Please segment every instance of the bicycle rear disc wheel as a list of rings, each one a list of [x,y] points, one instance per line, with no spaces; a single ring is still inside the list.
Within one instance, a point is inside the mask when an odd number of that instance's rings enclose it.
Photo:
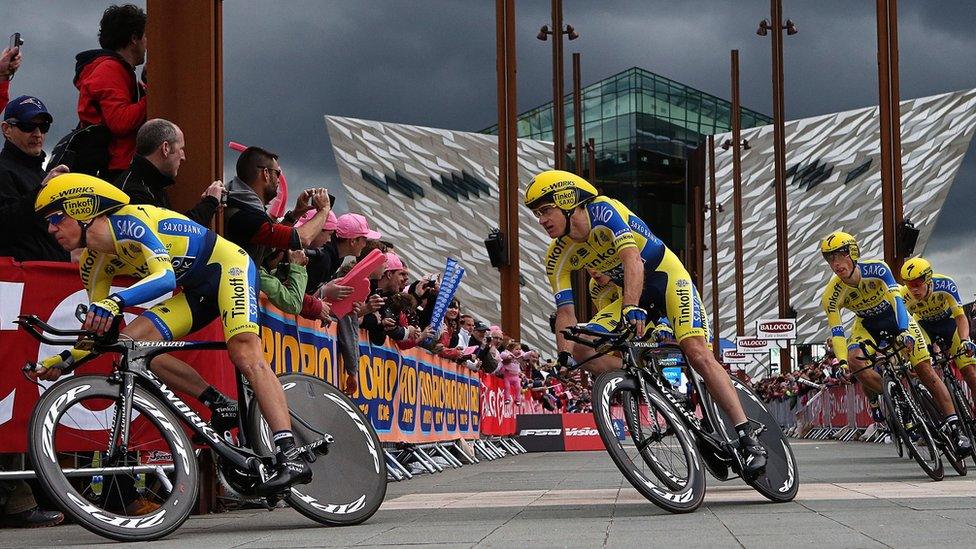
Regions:
[[[299,512],[315,521],[332,526],[355,525],[369,519],[379,508],[385,497],[387,485],[387,469],[382,446],[369,421],[346,395],[323,380],[300,374],[279,375],[288,404],[296,444],[300,446],[319,440],[325,433],[335,438],[332,443],[320,447],[315,451],[317,458],[312,464],[313,476],[311,483],[293,486],[285,500]],[[269,429],[256,405],[251,408],[249,427],[257,452],[271,456],[274,447]]]
[[[736,388],[745,416],[764,425],[757,437],[767,452],[767,464],[764,472],[754,479],[745,481],[752,487],[769,500],[776,502],[787,502],[795,499],[799,486],[798,468],[790,444],[778,423],[755,393],[751,389],[736,378],[730,377],[733,387]],[[739,439],[734,424],[709,396],[708,400],[719,417],[719,421],[730,441]]]
[[[198,466],[192,446],[175,415],[156,398],[137,386],[133,398],[128,450],[110,463],[105,461],[121,386],[109,382],[105,376],[80,376],[66,379],[48,389],[35,406],[29,427],[30,457],[40,482],[50,497],[79,524],[96,534],[119,541],[146,541],[160,538],[174,531],[186,520],[196,503],[199,484]],[[103,468],[122,467],[130,469],[119,471],[98,470],[93,463]]]
[[[889,376],[884,376],[883,381],[883,389],[893,409],[895,419],[893,421],[896,425],[898,433],[907,449],[909,454],[929,477],[936,481],[944,479],[944,468],[940,454],[917,405],[909,401],[901,383]],[[913,441],[913,436],[918,439]]]
[[[882,394],[881,399],[884,407],[885,423],[890,436],[896,448],[899,459],[905,456],[904,446],[899,431],[896,416],[891,402],[886,395]]]
[[[637,377],[620,370],[605,373],[598,377],[593,388],[593,412],[598,432],[615,464],[627,480],[647,499],[663,509],[673,513],[692,512],[700,506],[705,492],[705,476],[692,435],[675,410],[656,389],[643,383],[647,398]],[[637,435],[633,433],[623,441],[619,440],[614,425],[614,409],[629,399],[633,400],[631,408],[639,412],[636,419],[631,420],[640,426]],[[667,477],[668,481],[661,481],[661,476]]]

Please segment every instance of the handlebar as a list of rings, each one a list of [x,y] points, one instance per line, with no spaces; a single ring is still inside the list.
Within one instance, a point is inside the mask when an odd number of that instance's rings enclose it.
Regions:
[[[120,315],[114,318],[110,327],[105,333],[100,335],[90,330],[66,330],[56,328],[48,324],[35,315],[20,315],[14,323],[18,325],[34,339],[50,345],[83,348],[87,346],[95,354],[102,352],[107,347],[117,342],[121,324],[123,317]],[[85,305],[79,305],[75,311],[75,317],[84,322],[88,309]],[[21,369],[26,373],[37,370],[37,364],[28,363]],[[72,368],[63,369],[66,372],[81,364],[76,362]],[[51,336],[63,336],[72,339],[59,339]]]

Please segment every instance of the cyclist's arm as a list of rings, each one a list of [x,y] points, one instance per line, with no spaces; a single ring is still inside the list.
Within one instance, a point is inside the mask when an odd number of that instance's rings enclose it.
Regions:
[[[576,324],[575,306],[571,304],[567,304],[557,308],[555,321],[556,335],[556,346],[558,352],[566,351],[572,353],[573,343],[565,339],[561,331]]]
[[[563,337],[562,330],[576,323],[574,299],[569,261],[574,251],[570,246],[564,244],[559,240],[554,240],[550,245],[545,258],[546,271],[554,296],[556,308],[556,318],[555,323],[557,351],[571,352],[572,344]]]
[[[822,298],[822,306],[826,314],[831,335],[831,342],[836,358],[846,362],[848,358],[847,347],[847,340],[845,336],[843,324],[840,313],[840,288],[834,284],[829,284]]]
[[[898,284],[895,280],[890,269],[882,263],[876,271],[876,276],[884,282],[888,288],[887,296],[886,297],[895,311],[899,330],[903,332],[909,329],[909,314],[907,310]]]
[[[956,323],[958,333],[960,340],[968,340],[970,336],[970,331],[969,320],[960,304],[961,300],[956,286],[954,282],[950,282],[945,290],[947,305]]]

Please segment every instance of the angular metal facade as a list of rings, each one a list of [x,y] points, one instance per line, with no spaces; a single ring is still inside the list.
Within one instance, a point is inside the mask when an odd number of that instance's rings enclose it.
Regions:
[[[467,272],[458,293],[463,310],[492,325],[500,322],[499,296],[500,278],[497,270],[491,267],[483,242],[490,230],[498,226],[498,153],[496,136],[331,116],[325,116],[342,184],[346,190],[351,210],[365,215],[371,224],[393,243],[414,279],[428,272],[442,272],[447,256],[458,259]],[[555,307],[541,260],[550,241],[528,209],[520,205],[520,244],[521,272],[524,283],[521,294],[522,340],[534,347],[550,352],[554,349],[553,337],[549,331],[548,317]],[[521,139],[518,144],[520,197],[532,176],[553,166],[551,142]]]
[[[827,337],[826,321],[820,306],[821,293],[831,274],[819,252],[819,240],[834,230],[843,230],[857,237],[864,258],[883,258],[881,197],[879,108],[872,107],[787,122],[785,127],[788,198],[789,269],[791,302],[798,314],[798,342],[823,342]],[[904,214],[922,231],[914,253],[922,254],[976,127],[976,90],[967,90],[901,102]],[[742,131],[752,149],[742,152],[744,295],[747,335],[751,335],[755,319],[777,317],[773,141],[772,125]],[[717,203],[724,206],[717,218],[719,300],[723,338],[735,336],[735,288],[731,150],[715,150]],[[708,291],[711,279],[710,254],[706,253],[704,281]],[[715,135],[716,146],[731,138],[730,133]],[[711,314],[711,292],[703,291],[707,311]],[[705,228],[711,225],[706,213]]]

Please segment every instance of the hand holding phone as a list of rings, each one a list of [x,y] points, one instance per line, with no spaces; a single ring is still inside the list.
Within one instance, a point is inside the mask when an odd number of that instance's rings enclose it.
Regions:
[[[19,67],[21,62],[20,48],[24,43],[19,32],[11,35],[9,45],[2,59],[0,57],[0,74],[5,74],[8,81],[12,80],[16,71]]]

